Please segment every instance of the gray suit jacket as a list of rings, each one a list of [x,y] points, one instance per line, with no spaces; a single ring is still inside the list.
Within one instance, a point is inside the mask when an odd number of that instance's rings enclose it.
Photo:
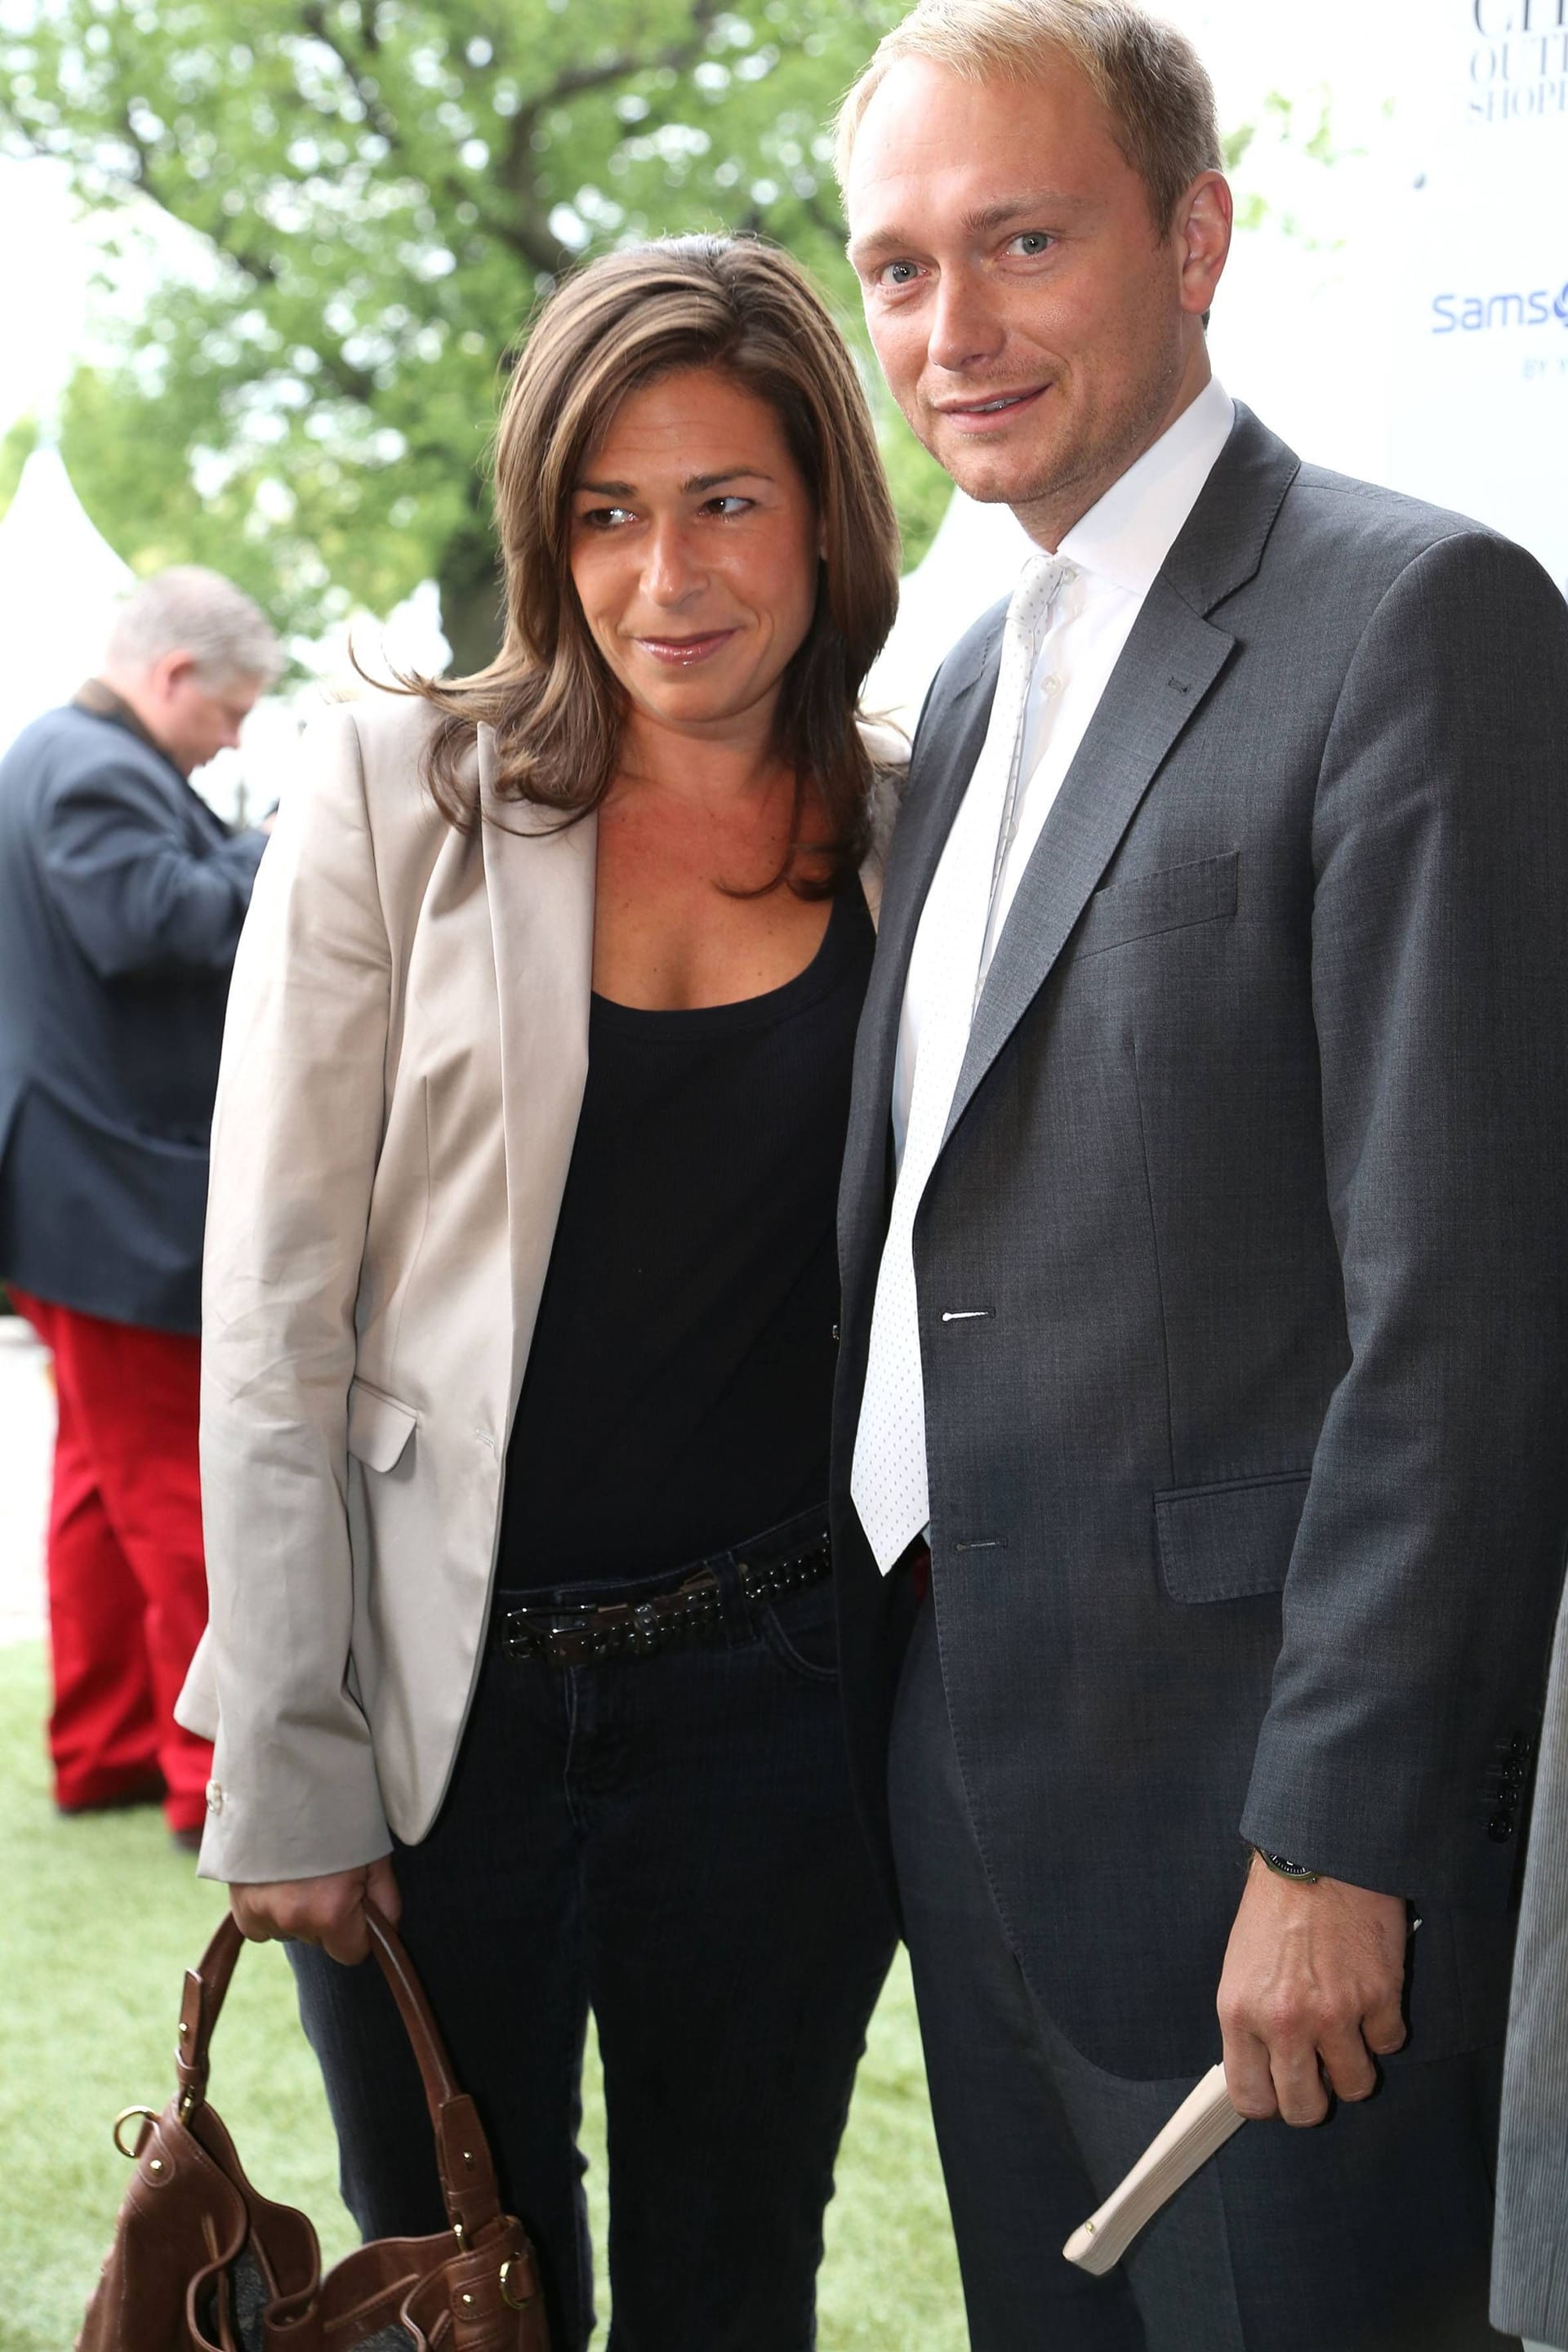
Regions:
[[[1500,2031],[1521,1812],[1568,1527],[1568,609],[1529,555],[1466,520],[1307,467],[1246,412],[1147,602],[1025,875],[992,967],[914,1239],[931,1484],[933,1582],[944,1679],[973,1823],[1004,1919],[1040,2005],[1096,2063],[1134,2077],[1195,2073],[1219,2053],[1213,2001],[1250,1840],[1424,1908],[1412,2002],[1413,2048],[1465,2048]],[[1001,607],[960,643],[931,688],[889,865],[879,944],[860,1041],[840,1221],[845,1314],[837,1418],[842,1631],[851,1738],[866,1811],[885,1859],[885,1734],[907,1596],[878,1580],[846,1490],[889,1188],[889,1112],[900,1005],[920,909],[984,735],[998,664]]]

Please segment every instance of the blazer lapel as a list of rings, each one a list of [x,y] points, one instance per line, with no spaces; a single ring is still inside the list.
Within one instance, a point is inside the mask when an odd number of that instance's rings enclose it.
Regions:
[[[1040,989],[1157,772],[1211,688],[1234,646],[1234,638],[1198,617],[1162,576],[1152,587],[1083,743],[1049,813],[1008,913],[978,1006],[946,1126],[951,1133],[1009,1035]]]
[[[1047,978],[1073,927],[1164,760],[1209,693],[1234,649],[1235,639],[1205,617],[1256,573],[1283,499],[1300,467],[1296,456],[1238,403],[1232,435],[1146,601],[1021,879],[983,991],[946,1128],[950,1137],[1008,1037]]]
[[[513,1333],[510,1403],[514,1410],[538,1309],[575,1136],[586,1075],[593,954],[596,820],[591,816],[563,830],[554,813],[494,794],[494,738],[483,726],[479,731],[480,836],[499,999],[502,1103]]]
[[[985,737],[999,662],[1005,605],[973,658],[950,688],[943,683],[940,699],[916,736],[908,786],[887,858],[879,919],[878,949],[858,1037],[851,1115],[840,1201],[840,1263],[847,1280],[860,1251],[879,1246],[885,1213],[885,1149],[902,999],[916,929],[938,861]]]

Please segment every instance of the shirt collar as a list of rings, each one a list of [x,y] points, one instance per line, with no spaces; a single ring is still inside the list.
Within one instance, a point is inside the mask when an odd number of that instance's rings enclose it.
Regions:
[[[1235,414],[1234,402],[1213,378],[1197,397],[1062,539],[1058,551],[1083,572],[1139,596],[1146,594],[1168,557],[1231,433]]]

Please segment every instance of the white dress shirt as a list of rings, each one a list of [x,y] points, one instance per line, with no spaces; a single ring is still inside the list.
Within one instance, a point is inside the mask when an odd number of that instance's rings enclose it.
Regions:
[[[1054,600],[1037,662],[1026,725],[1018,789],[1001,859],[975,985],[983,983],[1017,888],[1062,782],[1085,737],[1150,589],[1180,534],[1233,428],[1234,404],[1220,384],[1212,380],[1187,409],[1063,538],[1057,552],[1073,567]],[[923,1014],[931,1009],[932,988],[952,983],[924,913],[912,949],[901,1012],[891,1108],[896,1159],[901,1166]],[[952,834],[937,874],[955,853]],[[943,898],[934,878],[926,907]]]

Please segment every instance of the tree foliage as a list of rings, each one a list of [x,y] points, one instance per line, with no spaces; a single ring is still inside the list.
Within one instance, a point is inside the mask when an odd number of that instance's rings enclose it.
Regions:
[[[4,519],[17,488],[23,469],[37,441],[37,419],[27,415],[16,419],[0,439],[0,520]]]
[[[858,332],[824,125],[898,0],[763,0],[744,14],[694,0],[256,0],[237,14],[222,0],[48,0],[25,31],[0,34],[0,125],[12,143],[67,159],[84,194],[98,203],[140,195],[196,233],[194,268],[165,278],[117,364],[76,375],[64,415],[65,453],[89,510],[142,569],[174,559],[213,562],[261,594],[286,623],[314,628],[351,598],[384,611],[422,576],[436,575],[460,664],[487,650],[494,613],[494,556],[480,471],[506,352],[539,296],[577,256],[637,235],[730,226],[760,230],[811,265]],[[941,512],[940,477],[889,418],[894,483],[917,535]]]

